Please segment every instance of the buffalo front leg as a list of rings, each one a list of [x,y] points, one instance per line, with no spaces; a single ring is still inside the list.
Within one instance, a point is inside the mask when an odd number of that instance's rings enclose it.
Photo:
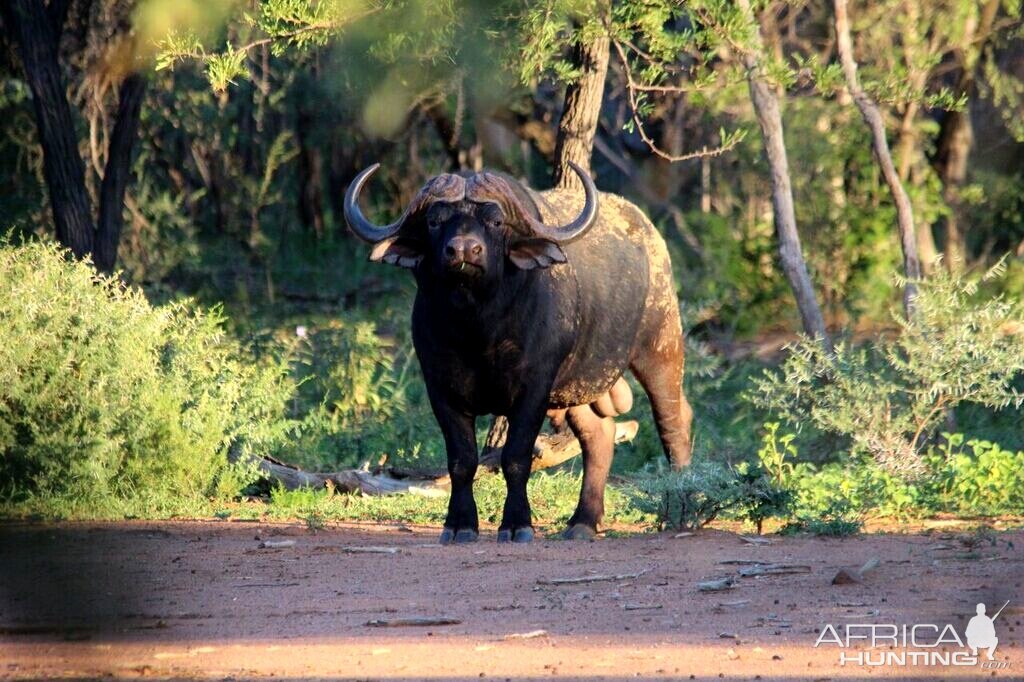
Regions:
[[[507,488],[506,499],[498,535],[498,542],[530,542],[534,536],[531,510],[527,493],[527,487],[532,465],[534,446],[546,415],[548,393],[547,391],[518,400],[509,419],[509,428],[506,441],[502,450],[501,465]]]
[[[604,513],[604,498],[605,488],[612,461],[614,449],[615,424],[612,418],[598,416],[588,404],[568,409],[567,418],[570,426],[580,442],[583,456],[583,481],[578,505],[563,535],[566,539],[593,539]]]
[[[478,464],[478,455],[475,437],[475,420],[472,416],[456,411],[446,404],[434,403],[434,410],[446,443],[448,470],[451,483],[451,493],[444,528],[439,539],[441,544],[472,542],[478,539],[478,514],[472,488]]]

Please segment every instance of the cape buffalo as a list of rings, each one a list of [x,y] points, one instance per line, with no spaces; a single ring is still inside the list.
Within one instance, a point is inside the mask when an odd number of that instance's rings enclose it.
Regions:
[[[506,415],[510,424],[500,461],[508,489],[497,540],[527,542],[534,538],[527,489],[534,444],[547,414],[555,421],[567,421],[583,447],[584,476],[579,502],[564,535],[569,538],[592,539],[603,514],[604,489],[613,455],[614,416],[629,408],[633,397],[622,375],[628,366],[649,396],[662,445],[673,467],[684,467],[690,460],[692,411],[681,389],[684,355],[683,336],[668,251],[656,229],[636,206],[616,195],[599,194],[589,176],[573,164],[584,191],[558,189],[538,193],[506,175],[490,172],[439,175],[428,181],[397,220],[382,227],[365,218],[358,205],[359,192],[380,164],[362,170],[347,189],[344,205],[345,218],[356,236],[374,245],[369,258],[413,270],[418,289],[412,313],[413,339],[432,406],[446,443],[451,492],[441,543],[474,541],[478,536],[478,516],[472,488],[478,461],[475,421],[479,415]]]

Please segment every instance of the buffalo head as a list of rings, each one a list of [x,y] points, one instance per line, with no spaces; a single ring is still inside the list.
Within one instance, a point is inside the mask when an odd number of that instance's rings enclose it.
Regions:
[[[582,237],[595,223],[598,211],[597,191],[590,177],[575,164],[570,164],[583,183],[585,196],[584,207],[578,216],[568,224],[554,226],[545,224],[528,192],[516,181],[499,174],[484,172],[466,175],[442,174],[428,181],[397,220],[387,225],[376,225],[365,217],[357,204],[361,189],[380,165],[374,164],[361,172],[350,185],[345,195],[344,214],[355,236],[374,245],[369,259],[414,269],[424,265],[437,276],[469,285],[500,278],[507,262],[520,269],[542,268],[567,260],[561,245]]]

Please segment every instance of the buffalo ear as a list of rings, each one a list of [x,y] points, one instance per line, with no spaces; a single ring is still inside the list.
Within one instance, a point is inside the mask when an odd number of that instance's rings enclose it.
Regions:
[[[383,262],[406,268],[415,268],[424,257],[420,245],[416,242],[397,235],[383,240],[374,245],[369,256],[369,260],[375,262]]]
[[[543,238],[528,238],[513,243],[509,251],[509,259],[519,268],[525,270],[549,267],[555,263],[563,263],[567,260],[564,252],[560,246],[554,242]]]

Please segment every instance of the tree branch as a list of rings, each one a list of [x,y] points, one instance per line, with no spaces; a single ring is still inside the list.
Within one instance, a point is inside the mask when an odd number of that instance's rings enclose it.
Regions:
[[[838,54],[848,89],[872,135],[874,153],[890,191],[897,209],[898,228],[903,252],[906,283],[904,290],[904,306],[906,318],[910,319],[914,313],[914,300],[917,294],[915,281],[921,279],[921,269],[917,251],[917,244],[912,206],[894,165],[886,137],[884,121],[878,107],[864,91],[858,79],[856,62],[853,54],[846,0],[833,0]]]
[[[680,155],[674,155],[662,150],[648,134],[638,111],[639,107],[636,92],[645,89],[658,92],[682,92],[683,90],[672,89],[668,86],[642,86],[637,84],[633,77],[627,56],[620,42],[613,41],[613,45],[620,60],[626,80],[628,101],[630,106],[632,120],[640,137],[652,152],[658,156],[670,162],[679,162],[706,157],[713,157],[721,155],[735,147],[742,140],[738,136],[731,139],[725,144],[715,148],[710,148],[706,146],[699,150]]]

